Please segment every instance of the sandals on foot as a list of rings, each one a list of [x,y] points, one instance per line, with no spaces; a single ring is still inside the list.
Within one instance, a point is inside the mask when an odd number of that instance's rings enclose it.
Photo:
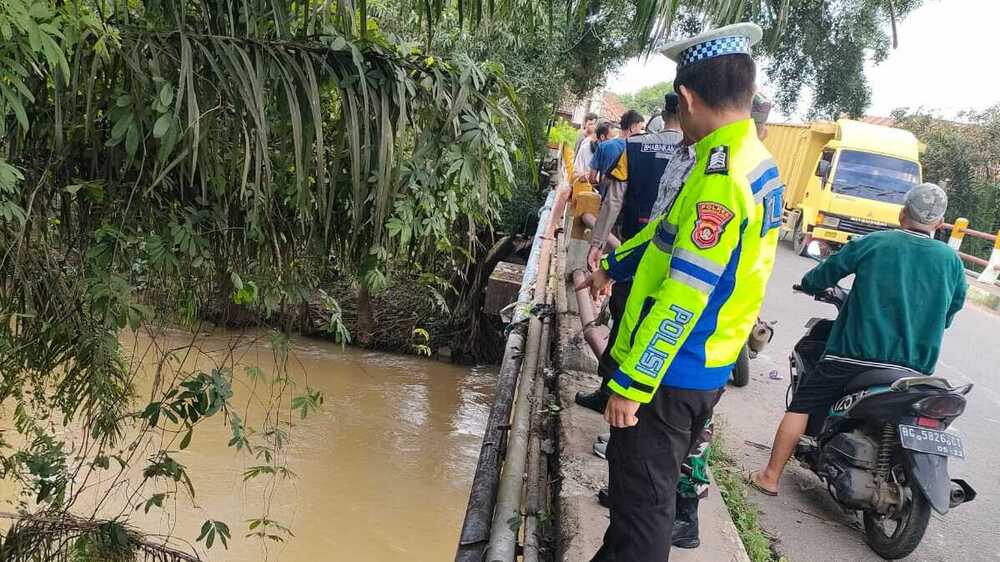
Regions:
[[[765,488],[757,482],[755,477],[759,475],[759,471],[754,471],[749,474],[746,478],[746,483],[760,493],[770,497],[777,497],[779,492],[772,491]]]

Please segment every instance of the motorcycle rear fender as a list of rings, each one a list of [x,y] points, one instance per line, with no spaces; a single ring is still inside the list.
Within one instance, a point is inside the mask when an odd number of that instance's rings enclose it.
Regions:
[[[916,488],[922,493],[935,511],[942,515],[946,514],[949,510],[951,494],[951,481],[949,477],[947,466],[948,457],[903,449],[904,458],[909,470],[910,478],[917,483]]]
[[[848,403],[843,403],[844,399],[835,404],[831,411],[836,410],[838,414],[871,422],[883,423],[900,419],[900,417],[914,415],[912,405],[919,400],[934,395],[923,390],[894,391],[888,386],[870,387],[870,388],[854,393],[855,401]]]

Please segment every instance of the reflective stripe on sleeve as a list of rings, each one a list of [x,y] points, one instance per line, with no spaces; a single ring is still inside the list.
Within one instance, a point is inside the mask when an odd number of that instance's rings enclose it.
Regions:
[[[769,158],[763,161],[754,168],[747,176],[753,194],[756,202],[760,203],[767,194],[780,187],[782,184],[776,163],[773,159]]]
[[[710,294],[719,280],[725,268],[711,260],[683,248],[675,249],[671,262],[670,278],[694,288],[706,294]]]
[[[776,174],[772,179],[768,180],[763,186],[759,192],[755,192],[754,195],[755,203],[761,205],[768,195],[784,187],[783,183],[779,177]]]
[[[752,186],[768,173],[773,168],[777,171],[777,166],[776,161],[772,158],[768,158],[763,160],[750,172],[746,176],[749,182]],[[755,193],[758,190],[754,189]]]

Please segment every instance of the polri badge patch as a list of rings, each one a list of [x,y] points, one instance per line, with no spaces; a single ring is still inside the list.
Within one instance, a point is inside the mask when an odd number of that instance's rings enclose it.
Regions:
[[[706,201],[697,203],[697,218],[692,236],[692,241],[699,249],[708,249],[717,245],[727,225],[734,218],[734,213],[721,203]]]
[[[728,160],[729,150],[728,145],[721,145],[710,149],[705,174],[717,174],[728,175]]]

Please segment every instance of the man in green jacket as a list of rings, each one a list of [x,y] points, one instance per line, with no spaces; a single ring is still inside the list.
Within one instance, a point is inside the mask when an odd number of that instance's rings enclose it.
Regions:
[[[768,466],[750,475],[752,485],[766,495],[777,495],[781,473],[806,427],[809,414],[829,409],[844,393],[845,386],[857,375],[873,368],[899,370],[903,376],[933,373],[940,349],[943,333],[963,305],[967,286],[962,263],[955,250],[931,237],[942,223],[948,199],[942,188],[926,182],[907,193],[899,218],[901,229],[877,232],[852,240],[838,252],[806,274],[801,283],[804,291],[814,294],[835,286],[837,282],[851,274],[855,275],[851,292],[831,331],[824,354],[815,372],[800,384],[777,431]]]

